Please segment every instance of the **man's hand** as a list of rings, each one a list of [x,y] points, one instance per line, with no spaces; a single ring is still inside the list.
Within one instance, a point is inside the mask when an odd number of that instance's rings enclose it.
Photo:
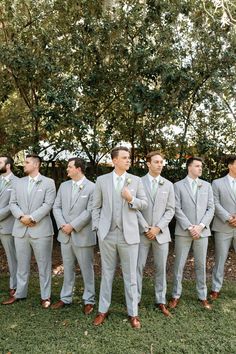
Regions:
[[[147,232],[145,232],[145,236],[150,240],[154,240],[156,237],[160,232],[160,228],[158,227],[152,226],[152,228],[151,226]]]
[[[66,225],[62,225],[61,228],[62,231],[69,236],[71,233],[73,229],[73,227],[69,224],[64,224]]]
[[[35,225],[36,223],[32,221],[31,217],[28,215],[24,215],[20,218],[20,222],[24,225],[28,227],[36,226]]]
[[[121,194],[124,199],[129,203],[132,201],[133,197],[130,191],[127,187],[124,187],[122,190]]]
[[[234,213],[229,219],[228,221],[230,225],[230,226],[235,227],[236,227],[236,216]]]
[[[201,231],[203,230],[203,226],[201,225],[192,225],[191,229],[189,230],[190,232],[190,234],[194,240],[197,239],[201,238],[200,237]]]

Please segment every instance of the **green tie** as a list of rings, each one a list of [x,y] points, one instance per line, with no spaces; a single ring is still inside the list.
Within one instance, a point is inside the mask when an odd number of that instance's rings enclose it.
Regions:
[[[77,195],[78,189],[78,184],[74,182],[72,186],[72,202],[73,202]]]
[[[152,188],[151,193],[153,198],[155,199],[157,192],[158,184],[156,179],[154,178],[152,181]]]
[[[232,182],[232,187],[235,198],[236,196],[236,180],[235,178]]]
[[[35,180],[34,179],[30,179],[29,183],[28,184],[28,194],[29,196],[34,186]]]
[[[192,190],[194,197],[196,197],[197,189],[197,182],[198,181],[194,180],[192,182]]]
[[[4,189],[6,182],[5,178],[3,177],[2,176],[0,183],[0,191],[2,191]]]
[[[120,175],[118,178],[117,176],[116,183],[116,188],[115,189],[118,194],[120,194],[122,187],[122,178]]]

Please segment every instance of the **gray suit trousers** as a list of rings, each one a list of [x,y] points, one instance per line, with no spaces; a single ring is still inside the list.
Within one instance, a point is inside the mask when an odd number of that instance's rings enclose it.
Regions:
[[[99,243],[101,255],[102,269],[102,276],[100,288],[99,305],[99,312],[104,313],[108,311],[111,301],[112,289],[112,285],[117,263],[118,255],[119,255],[123,275],[125,291],[125,294],[128,316],[138,316],[137,285],[137,271],[136,273],[137,266],[138,250],[139,244],[127,244],[121,231],[117,227],[114,231],[110,231],[104,240],[99,239]]]
[[[5,235],[0,234],[0,238],[6,254],[8,265],[10,276],[10,282],[9,287],[12,289],[16,289],[17,285],[17,281],[16,277],[17,267],[16,253],[15,249],[14,238],[11,234]]]
[[[184,267],[192,244],[193,246],[194,262],[194,266],[196,277],[196,287],[199,300],[207,300],[206,271],[206,259],[208,243],[208,237],[203,237],[197,240],[193,240],[191,236],[181,236],[175,235],[175,256],[176,254],[174,265],[174,277],[173,292],[172,294],[174,298],[180,298],[182,291],[182,280]]]
[[[166,304],[166,264],[168,255],[169,247],[169,243],[159,244],[156,240],[148,240],[145,236],[141,235],[140,238],[139,253],[138,260],[137,273],[138,295],[138,302],[142,301],[141,300],[142,290],[142,285],[143,271],[146,264],[147,258],[151,246],[153,252],[155,271],[155,302],[158,304]]]
[[[235,251],[236,253],[236,230],[235,230],[230,233],[215,232],[215,264],[213,269],[212,280],[212,290],[215,291],[219,292],[223,284],[224,274],[224,268],[226,260],[228,256],[229,250],[232,243]]]
[[[51,258],[52,252],[53,238],[52,236],[40,238],[33,238],[26,234],[23,238],[15,237],[15,244],[18,267],[17,270],[17,285],[16,298],[26,298],[27,296],[30,271],[31,253],[33,248],[34,255],[38,266],[38,268],[40,285],[41,299],[45,300],[51,297],[51,281],[52,263]]]
[[[63,260],[64,270],[64,278],[63,285],[60,296],[61,299],[64,303],[69,304],[72,302],[73,289],[75,281],[75,263],[77,259],[80,269],[84,284],[83,300],[85,304],[95,304],[95,288],[94,269],[93,265],[94,255],[94,246],[81,247],[75,246],[71,238],[69,242],[65,244],[61,242],[61,251]]]

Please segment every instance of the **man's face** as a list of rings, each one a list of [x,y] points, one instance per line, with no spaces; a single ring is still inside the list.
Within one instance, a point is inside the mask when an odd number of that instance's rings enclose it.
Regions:
[[[130,165],[130,153],[127,151],[123,150],[119,150],[118,152],[118,156],[114,158],[112,160],[115,167],[116,168],[123,171],[127,171],[129,169]]]
[[[163,158],[159,155],[155,155],[151,157],[151,161],[149,162],[147,162],[147,164],[150,174],[154,176],[159,176],[161,174],[163,167],[164,162]]]
[[[26,175],[29,175],[34,172],[38,170],[39,168],[39,164],[37,160],[33,158],[29,157],[30,158],[26,158],[24,162],[24,171]]]
[[[4,157],[0,157],[0,174],[3,174],[7,172],[6,165],[6,158]]]
[[[79,176],[80,168],[77,168],[75,165],[75,161],[70,161],[69,163],[68,161],[67,170],[67,176],[71,178],[72,179],[77,178]]]
[[[234,177],[236,177],[236,159],[233,163],[228,165],[229,170],[230,174]]]
[[[201,161],[193,160],[193,161],[188,167],[188,174],[191,176],[189,177],[195,178],[200,177],[202,174],[202,163]]]

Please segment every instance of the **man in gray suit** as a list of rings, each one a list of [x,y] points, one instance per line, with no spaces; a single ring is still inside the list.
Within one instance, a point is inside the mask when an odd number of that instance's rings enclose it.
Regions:
[[[51,258],[53,239],[53,228],[50,213],[56,196],[55,184],[53,180],[42,175],[38,172],[42,161],[38,155],[27,155],[24,164],[24,171],[27,176],[20,179],[12,191],[10,202],[10,208],[15,220],[12,233],[15,239],[15,244],[17,260],[17,290],[14,296],[2,304],[7,305],[13,304],[16,301],[27,297],[28,286],[30,270],[31,250],[32,248],[34,253],[38,267],[40,284],[41,298],[41,304],[44,309],[50,307],[51,283]]]
[[[6,254],[10,276],[10,288],[9,293],[10,297],[14,296],[17,284],[16,279],[17,264],[16,257],[15,247],[14,243],[14,239],[12,236],[12,230],[14,222],[14,218],[10,210],[9,202],[13,185],[17,182],[18,178],[12,173],[13,163],[13,158],[6,156],[2,156],[0,159],[0,172],[1,176],[0,181],[0,238]]]
[[[215,241],[215,262],[212,279],[212,290],[210,296],[213,301],[219,297],[221,288],[223,283],[224,273],[224,266],[228,255],[229,249],[232,243],[235,251],[236,251],[236,155],[232,155],[227,159],[227,163],[229,172],[225,177],[214,180],[212,184],[215,204],[215,215],[213,222],[212,230],[216,232],[214,233]]]
[[[117,257],[119,254],[124,281],[127,310],[130,323],[133,328],[140,328],[140,321],[138,317],[137,284],[137,274],[136,270],[137,266],[138,248],[140,240],[137,214],[137,210],[144,210],[147,206],[147,200],[140,177],[126,173],[130,166],[130,153],[128,148],[120,146],[112,149],[111,156],[114,167],[114,172],[98,177],[95,188],[92,216],[93,220],[93,229],[97,231],[100,249],[102,266],[102,276],[100,289],[99,306],[99,311],[93,323],[97,326],[102,324],[108,315],[108,310],[111,302],[112,284],[115,272],[117,261]]]
[[[174,308],[178,305],[182,290],[182,280],[184,268],[190,248],[193,247],[195,273],[196,275],[196,287],[199,301],[205,309],[211,309],[211,305],[207,302],[206,269],[206,261],[208,242],[208,238],[211,234],[209,226],[214,214],[214,205],[212,188],[209,183],[199,178],[202,173],[202,160],[196,157],[192,157],[187,160],[187,168],[188,174],[186,178],[174,184],[176,202],[175,215],[176,219],[175,238],[175,248],[174,277],[173,297],[169,304],[169,308]]]
[[[94,246],[96,243],[96,234],[92,231],[91,218],[91,213],[94,187],[94,183],[90,182],[85,176],[85,165],[82,159],[76,157],[69,159],[67,169],[68,176],[71,180],[62,183],[58,191],[56,199],[53,208],[54,216],[59,230],[58,239],[61,244],[61,250],[64,268],[64,281],[60,296],[60,300],[50,307],[58,309],[71,304],[74,284],[75,280],[75,270],[74,272],[75,260],[77,259],[80,268],[84,283],[84,291],[83,295],[84,305],[84,313],[87,315],[93,311],[95,300],[95,290],[93,262],[94,256]]]
[[[170,313],[166,307],[166,265],[169,248],[169,243],[171,240],[168,226],[174,215],[175,205],[175,199],[173,185],[171,182],[161,176],[164,160],[162,154],[156,150],[148,154],[146,158],[149,173],[142,177],[142,180],[148,201],[148,208],[140,212],[140,222],[139,220],[141,234],[140,239],[139,253],[137,270],[138,278],[138,303],[141,299],[143,273],[150,247],[152,247],[155,269],[155,297],[156,307],[166,316],[170,316]]]

